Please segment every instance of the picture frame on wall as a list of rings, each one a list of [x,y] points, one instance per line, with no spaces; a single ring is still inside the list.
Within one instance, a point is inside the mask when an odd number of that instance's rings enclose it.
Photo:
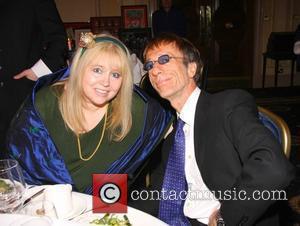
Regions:
[[[148,43],[152,36],[151,32],[151,28],[147,27],[148,28],[133,28],[129,29],[121,28],[119,31],[119,37],[122,42],[128,47],[131,52],[136,54],[138,58],[142,59],[143,58],[142,53],[147,43]]]
[[[125,6],[121,6],[121,12],[122,24],[123,28],[127,29],[140,28],[144,28],[148,27],[148,22],[147,5],[127,5]]]
[[[79,48],[79,42],[81,34],[82,33],[86,33],[91,32],[91,29],[75,29],[74,32],[75,36],[74,34],[75,38],[75,47],[76,49]]]

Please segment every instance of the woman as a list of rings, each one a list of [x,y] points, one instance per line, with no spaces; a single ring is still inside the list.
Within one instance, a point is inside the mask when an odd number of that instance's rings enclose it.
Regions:
[[[95,36],[90,33],[81,36],[80,47],[74,57],[70,70],[64,70],[42,78],[37,83],[31,96],[23,105],[12,122],[8,135],[8,148],[10,156],[18,160],[23,169],[26,182],[30,184],[43,184],[70,183],[77,191],[91,193],[92,173],[129,173],[129,178],[133,178],[141,165],[161,140],[171,121],[171,114],[162,109],[157,103],[147,97],[136,86],[133,90],[133,83],[129,51],[119,40],[111,36],[105,35]]]

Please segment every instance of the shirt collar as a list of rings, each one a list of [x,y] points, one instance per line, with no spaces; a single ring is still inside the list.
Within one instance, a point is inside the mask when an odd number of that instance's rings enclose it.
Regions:
[[[194,124],[194,119],[197,102],[201,92],[200,88],[196,87],[192,93],[187,100],[182,109],[180,113],[177,113],[177,116],[181,118],[185,123],[191,126]]]

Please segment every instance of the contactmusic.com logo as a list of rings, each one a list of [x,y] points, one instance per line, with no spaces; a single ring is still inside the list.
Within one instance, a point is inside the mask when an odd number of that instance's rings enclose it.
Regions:
[[[127,213],[127,174],[93,174],[93,213]]]

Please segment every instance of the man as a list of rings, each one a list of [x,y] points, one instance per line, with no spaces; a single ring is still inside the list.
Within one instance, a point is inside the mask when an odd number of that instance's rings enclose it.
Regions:
[[[217,225],[225,225],[233,226],[238,225],[279,225],[278,219],[274,205],[275,201],[270,198],[264,199],[253,195],[285,189],[293,177],[293,168],[284,155],[280,145],[270,131],[260,123],[254,99],[247,93],[241,90],[229,90],[211,95],[199,89],[196,84],[201,67],[200,62],[200,53],[189,41],[172,34],[163,34],[148,43],[144,52],[145,63],[143,68],[148,71],[151,84],[161,97],[168,100],[177,113],[178,122],[174,130],[167,138],[161,152],[161,163],[153,169],[151,175],[152,190],[160,190],[162,194],[159,203],[155,202],[152,211],[149,205],[145,206],[148,211],[159,216],[163,220],[170,225]],[[182,185],[180,171],[180,152],[174,157],[175,150],[181,149],[183,153],[183,178],[187,183],[188,196],[180,204],[181,196],[175,200],[179,201],[175,205],[168,194],[172,194],[173,201],[175,192]],[[184,136],[180,136],[180,130],[179,121],[183,126]],[[171,166],[173,161],[177,162],[175,168]],[[189,194],[197,194],[194,198]],[[157,158],[153,161],[158,162]]]
[[[0,113],[0,156],[4,149],[4,143],[6,131],[13,116],[25,98],[30,93],[35,81],[40,76],[54,72],[66,66],[66,61],[67,39],[63,24],[56,7],[54,0],[0,0],[0,27],[1,31],[0,42]]]
[[[297,67],[297,71],[300,71],[300,24],[299,24],[295,32],[295,41],[293,51],[296,56]]]
[[[162,32],[171,32],[180,36],[185,37],[187,32],[186,23],[186,18],[183,12],[173,6],[172,0],[161,0],[161,5],[160,9],[159,9],[153,13],[152,18],[152,23],[153,35],[156,36]]]

